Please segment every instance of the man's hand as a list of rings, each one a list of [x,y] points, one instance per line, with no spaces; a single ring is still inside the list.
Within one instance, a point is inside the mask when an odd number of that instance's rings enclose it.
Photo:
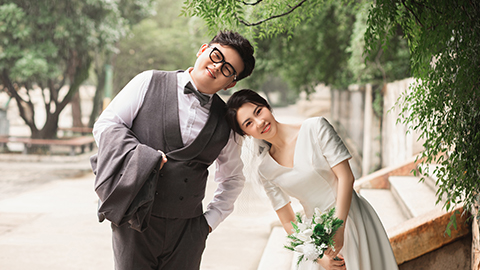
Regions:
[[[162,154],[162,160],[160,164],[159,170],[160,170],[162,169],[164,164],[167,162],[167,158],[165,154],[160,150],[156,150]]]

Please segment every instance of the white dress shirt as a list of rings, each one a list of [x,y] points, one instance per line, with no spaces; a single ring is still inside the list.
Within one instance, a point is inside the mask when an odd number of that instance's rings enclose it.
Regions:
[[[240,157],[241,149],[241,142],[242,138],[231,131],[229,139],[227,143],[216,160],[216,164],[215,181],[218,185],[213,199],[208,205],[205,213],[205,217],[212,230],[233,211],[234,202],[243,188],[245,179],[243,173],[243,164]],[[130,128],[138,112],[142,105],[154,71],[150,70],[141,73],[134,77],[116,96],[102,113],[94,125],[93,134],[97,144],[99,143],[102,132],[108,127],[114,124],[124,124]],[[211,105],[212,99],[203,107],[200,104],[196,97],[192,94],[187,95],[183,93],[184,87],[189,81],[196,87],[191,78],[189,72],[179,72],[177,75],[177,87],[178,97],[179,119],[182,138],[184,145],[188,145],[193,142],[204,126],[208,118]]]

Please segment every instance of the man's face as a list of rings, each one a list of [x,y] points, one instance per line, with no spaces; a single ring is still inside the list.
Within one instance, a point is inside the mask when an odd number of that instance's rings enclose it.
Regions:
[[[190,74],[195,84],[200,92],[208,94],[212,94],[217,92],[222,89],[226,89],[232,87],[236,84],[235,77],[237,76],[243,71],[244,67],[243,61],[237,51],[229,47],[214,43],[210,45],[206,44],[202,45],[202,46],[197,54],[197,59],[193,69]],[[231,75],[230,77],[226,77],[224,74]],[[218,61],[223,57],[223,61]],[[209,54],[213,54],[211,58]],[[212,59],[212,58],[216,61],[216,64]],[[230,70],[231,66],[234,70]],[[233,75],[234,71],[236,76]]]

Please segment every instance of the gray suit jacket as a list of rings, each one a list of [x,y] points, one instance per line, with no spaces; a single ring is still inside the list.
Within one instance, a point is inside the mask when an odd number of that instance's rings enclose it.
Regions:
[[[176,81],[176,72],[155,71],[143,104],[134,120],[131,128],[118,124],[110,127],[103,131],[99,144],[98,156],[91,157],[92,165],[96,174],[95,189],[101,201],[98,212],[100,221],[106,218],[118,226],[128,221],[133,228],[142,231],[147,227],[150,215],[167,218],[192,218],[203,214],[202,206],[208,174],[208,167],[212,164],[226,144],[229,138],[230,130],[224,118],[225,104],[218,95],[213,95],[209,117],[204,127],[195,140],[189,145],[183,145],[179,123]],[[168,161],[158,174],[157,169],[162,156],[157,150],[161,150],[167,155]]]
[[[118,226],[128,222],[132,228],[138,231],[142,231],[147,228],[154,199],[159,167],[162,156],[160,152],[150,147],[140,143],[134,133],[123,125],[117,124],[108,128],[103,132],[100,140],[98,153],[90,158],[92,168],[95,175],[95,191],[99,198],[98,218],[101,223],[105,218]]]

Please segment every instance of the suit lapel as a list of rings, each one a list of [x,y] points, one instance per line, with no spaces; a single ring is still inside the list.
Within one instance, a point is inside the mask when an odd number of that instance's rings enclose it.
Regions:
[[[166,87],[164,90],[164,98],[162,102],[164,102],[163,122],[164,122],[163,129],[165,141],[168,149],[166,149],[168,152],[177,149],[184,147],[182,139],[179,121],[178,101],[177,90],[177,72],[171,72],[166,77]]]

